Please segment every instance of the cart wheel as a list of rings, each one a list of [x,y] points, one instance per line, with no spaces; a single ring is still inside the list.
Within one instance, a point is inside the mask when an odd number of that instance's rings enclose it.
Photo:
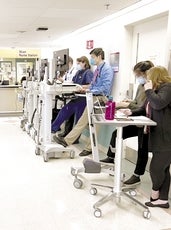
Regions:
[[[147,219],[150,219],[151,215],[150,211],[149,210],[145,210],[143,213],[143,217]]]
[[[75,155],[75,151],[71,150],[73,151],[70,151],[70,158],[73,159],[74,159]]]
[[[100,218],[102,216],[102,212],[101,209],[97,208],[96,208],[94,212],[94,216],[97,218]]]
[[[74,176],[76,175],[76,171],[72,166],[71,168],[71,175]]]
[[[35,149],[35,154],[38,155],[40,155],[40,149],[38,148]]]
[[[43,158],[44,162],[48,162],[49,158],[48,157],[44,152],[43,154]]]
[[[24,126],[24,122],[21,122],[20,127],[22,130]]]
[[[83,183],[80,179],[77,178],[75,179],[73,184],[75,188],[80,189],[82,187]]]
[[[35,141],[37,134],[36,130],[35,132],[34,130],[33,136],[34,137],[32,137],[34,141]]]
[[[97,193],[97,189],[94,187],[93,186],[90,190],[90,194],[92,195],[96,195]]]
[[[137,194],[136,190],[129,190],[128,192],[130,196],[136,196]]]

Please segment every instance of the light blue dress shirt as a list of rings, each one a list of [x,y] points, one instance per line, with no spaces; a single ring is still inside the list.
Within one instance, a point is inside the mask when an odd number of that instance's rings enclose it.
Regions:
[[[114,76],[114,72],[111,67],[110,65],[109,65],[105,62],[104,62],[98,66],[94,73],[94,78],[91,84],[89,90],[95,95],[102,95],[109,96],[111,93],[113,82]]]

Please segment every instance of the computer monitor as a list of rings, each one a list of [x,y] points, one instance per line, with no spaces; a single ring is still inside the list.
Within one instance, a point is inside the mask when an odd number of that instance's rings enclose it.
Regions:
[[[57,72],[60,71],[67,71],[69,68],[69,49],[67,48],[65,49],[64,49],[56,51],[53,52],[53,57],[52,66],[53,72],[52,70],[53,78],[56,78]]]

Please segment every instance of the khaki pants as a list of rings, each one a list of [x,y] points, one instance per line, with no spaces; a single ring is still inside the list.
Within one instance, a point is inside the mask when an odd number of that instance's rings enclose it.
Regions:
[[[74,143],[76,139],[80,136],[82,132],[86,127],[88,124],[88,114],[87,107],[86,107],[82,115],[77,123],[72,130],[64,139],[68,145],[70,145]],[[89,139],[86,145],[85,149],[89,151],[91,151],[91,144],[90,139]],[[95,96],[93,96],[93,101],[94,103],[97,99],[98,98]],[[105,96],[102,96],[98,97],[99,98],[101,98],[106,101],[106,97]]]

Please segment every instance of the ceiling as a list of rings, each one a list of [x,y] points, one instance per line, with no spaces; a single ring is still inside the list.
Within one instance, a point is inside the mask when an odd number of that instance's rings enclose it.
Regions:
[[[136,3],[140,1],[140,0],[71,0],[0,0],[1,11],[0,16],[0,47],[30,47],[34,48],[47,47],[51,42],[60,38],[78,29],[101,19],[107,16],[117,12]],[[39,27],[46,27],[49,29],[46,31],[35,31]]]

